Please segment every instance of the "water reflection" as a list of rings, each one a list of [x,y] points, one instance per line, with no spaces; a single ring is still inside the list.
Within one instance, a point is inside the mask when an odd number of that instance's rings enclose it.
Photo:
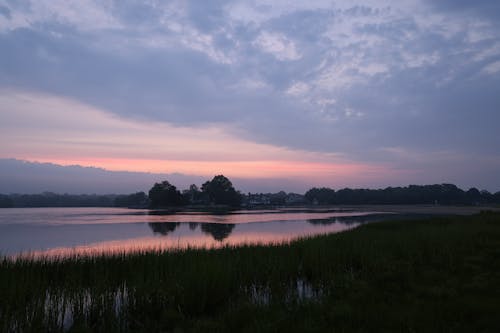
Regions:
[[[235,224],[209,223],[203,223],[189,222],[188,225],[189,230],[193,232],[196,230],[199,225],[201,225],[201,231],[205,234],[212,236],[213,240],[222,241],[228,237],[231,233],[235,227]],[[182,223],[176,222],[159,222],[155,223],[147,223],[153,232],[153,234],[159,234],[163,236],[166,236],[175,231]]]
[[[147,215],[156,216],[168,216],[177,214],[180,211],[174,210],[147,210],[146,213]]]
[[[228,237],[231,233],[235,226],[234,224],[229,224],[209,223],[205,223],[201,225],[201,229],[204,233],[209,234],[216,240],[218,241],[222,241]]]
[[[211,247],[234,246],[251,243],[265,244],[287,242],[299,237],[338,232],[357,227],[360,224],[389,218],[386,213],[364,212],[325,210],[299,210],[285,209],[273,211],[242,211],[213,214],[213,212],[151,212],[120,209],[98,209],[94,208],[80,209],[57,209],[47,208],[45,209],[11,209],[7,211],[0,210],[0,256],[31,252],[40,255],[68,255],[78,253],[110,253],[178,248],[183,247]]]
[[[395,214],[372,214],[374,215],[354,216],[350,216],[332,217],[326,218],[308,219],[307,222],[313,225],[330,225],[335,223],[339,223],[347,225],[374,222],[378,221],[396,219],[394,218],[401,219],[403,215]]]
[[[180,224],[179,222],[175,223],[170,222],[166,222],[164,223],[148,223],[148,225],[152,230],[154,234],[160,234],[164,236],[165,236],[174,231]]]

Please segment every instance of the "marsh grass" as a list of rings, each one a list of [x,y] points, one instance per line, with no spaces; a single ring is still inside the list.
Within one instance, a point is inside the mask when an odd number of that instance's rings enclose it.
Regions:
[[[347,232],[303,239],[287,244],[264,246],[251,245],[216,249],[180,249],[172,251],[106,255],[76,256],[65,258],[3,258],[0,263],[0,332],[136,332],[185,331],[269,331],[385,331],[500,332],[500,214],[484,213],[471,217],[444,217],[411,221],[396,221],[368,224]]]

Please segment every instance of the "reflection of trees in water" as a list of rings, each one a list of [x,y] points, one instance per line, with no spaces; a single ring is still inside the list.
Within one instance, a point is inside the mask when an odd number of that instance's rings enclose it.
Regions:
[[[221,241],[228,237],[231,233],[235,226],[234,224],[209,223],[204,223],[202,224],[201,225],[201,230],[205,233],[210,234],[215,240],[220,241]]]
[[[309,223],[315,225],[330,225],[335,223],[339,223],[348,225],[350,224],[364,222],[358,217],[355,218],[357,219],[351,219],[351,217],[347,218],[343,217],[329,217],[331,218],[315,219],[310,219],[306,221]]]
[[[202,223],[190,222],[188,225],[190,230],[193,231],[200,225],[201,227],[201,231],[212,236],[216,241],[221,241],[227,238],[231,233],[235,226],[234,224],[208,223]],[[148,223],[149,228],[150,227],[154,234],[160,234],[165,236],[174,231],[182,223],[178,222],[161,222],[153,223],[152,222]]]
[[[148,225],[152,230],[154,234],[160,234],[164,236],[165,236],[174,231],[180,224],[179,222],[162,222],[160,223],[148,223]]]
[[[311,219],[306,221],[309,223],[315,225],[330,225],[335,223],[339,223],[343,224],[348,225],[356,223],[364,223],[378,221],[383,219],[388,215],[368,215],[364,216],[355,216],[333,217],[321,219]]]
[[[149,215],[154,216],[165,216],[174,215],[178,213],[178,211],[176,210],[150,210],[146,213]]]
[[[309,223],[315,225],[329,225],[335,223],[339,223],[343,224],[348,225],[356,223],[364,223],[384,221],[395,220],[406,220],[411,219],[428,217],[430,215],[416,214],[371,214],[373,215],[355,216],[334,217],[323,219],[311,219],[306,221]]]

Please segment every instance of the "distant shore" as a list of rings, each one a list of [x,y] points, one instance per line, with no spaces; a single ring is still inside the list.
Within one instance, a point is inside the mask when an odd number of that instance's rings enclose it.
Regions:
[[[180,212],[202,212],[227,213],[235,211],[248,210],[278,210],[282,209],[297,210],[340,210],[338,211],[349,210],[367,212],[382,212],[404,214],[446,215],[472,215],[477,214],[483,211],[500,212],[500,206],[491,206],[485,205],[473,206],[464,205],[460,206],[456,205],[433,205],[411,204],[371,204],[369,205],[362,204],[358,205],[264,205],[233,207],[222,205],[194,205],[158,208],[152,209],[146,206],[142,207],[125,207],[103,206],[45,206],[23,207],[14,207],[6,209],[20,208],[18,209],[33,208],[122,208],[148,210],[153,214],[171,213]]]
[[[473,215],[485,211],[500,212],[500,207],[490,206],[458,206],[436,205],[342,205],[334,207],[345,209],[354,209],[358,211],[375,211],[390,212],[406,214],[419,214],[442,215]]]
[[[386,205],[380,204],[374,204],[370,205],[286,205],[282,206],[262,205],[247,207],[207,206],[191,206],[156,209],[156,211],[161,212],[175,211],[180,212],[184,211],[191,212],[201,211],[204,212],[210,211],[217,212],[226,212],[244,210],[273,210],[288,209],[296,211],[301,210],[328,210],[372,212],[380,212],[404,214],[442,215],[472,215],[477,214],[483,211],[500,212],[500,207],[496,206],[469,206],[441,205],[399,204]]]

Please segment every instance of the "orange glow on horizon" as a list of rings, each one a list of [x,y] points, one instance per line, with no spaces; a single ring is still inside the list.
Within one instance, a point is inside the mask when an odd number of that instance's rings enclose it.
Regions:
[[[108,158],[110,159],[96,159],[86,158],[82,159],[34,158],[25,157],[24,159],[36,162],[51,163],[65,166],[76,165],[87,167],[95,167],[113,171],[145,172],[154,173],[180,173],[188,175],[207,176],[222,174],[233,177],[246,178],[280,178],[297,177],[310,179],[338,177],[355,177],[363,173],[382,172],[382,168],[357,163],[331,163],[319,162],[283,161],[279,160],[273,161],[211,161],[155,160]]]

